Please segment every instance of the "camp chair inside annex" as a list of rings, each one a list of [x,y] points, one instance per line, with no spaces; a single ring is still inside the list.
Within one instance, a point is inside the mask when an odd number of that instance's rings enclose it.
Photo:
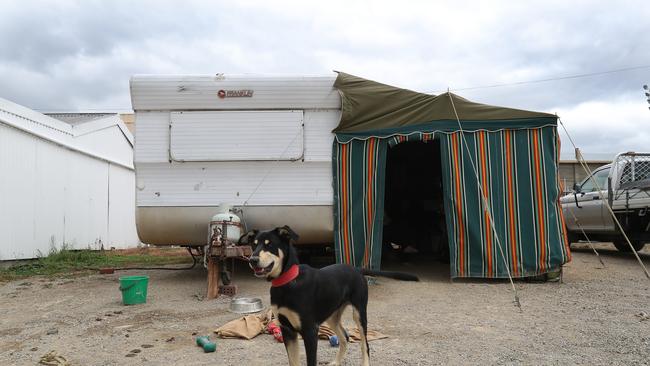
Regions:
[[[559,141],[556,115],[492,106],[471,102],[454,94],[429,95],[389,86],[340,72],[334,86],[340,91],[342,114],[340,124],[333,132],[334,236],[337,262],[376,269],[380,267],[384,224],[387,156],[389,150],[413,142],[432,144],[431,152],[438,158],[442,197],[452,277],[508,277],[508,272],[514,277],[539,275],[559,267],[570,260],[561,208],[558,202],[560,192],[558,174]],[[405,181],[407,185],[420,183]]]

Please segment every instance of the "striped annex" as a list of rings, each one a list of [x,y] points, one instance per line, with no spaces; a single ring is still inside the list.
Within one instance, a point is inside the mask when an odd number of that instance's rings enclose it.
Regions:
[[[388,140],[389,147],[392,147],[400,143],[405,142],[412,142],[421,141],[425,142],[434,140],[435,136],[435,132],[417,132],[406,135],[398,135],[389,137]]]
[[[559,200],[561,195],[558,195],[558,202],[555,209],[556,215],[558,215],[560,219],[558,223],[558,230],[561,231],[562,238],[564,242],[562,248],[562,257],[567,258],[567,262],[571,260],[570,244],[568,240],[568,235],[565,223],[564,215]],[[560,159],[559,158],[561,149],[561,143],[559,135],[557,134],[557,130],[554,130],[556,141],[556,158]],[[558,192],[564,192],[564,188],[562,184],[561,178],[559,174],[559,163],[556,168],[557,182]]]
[[[545,273],[571,260],[558,199],[560,194],[557,172],[558,142],[556,129],[551,126],[536,129],[488,131],[458,132],[442,134],[441,141],[443,182],[450,253],[451,277],[507,277],[509,272],[515,278]]]
[[[354,263],[353,253],[350,249],[351,242],[350,233],[350,225],[348,223],[351,210],[349,200],[350,180],[348,179],[350,160],[350,154],[349,152],[351,144],[339,144],[335,142],[333,148],[333,163],[334,213],[335,253],[337,263],[345,263],[350,264]]]
[[[387,144],[385,139],[375,138],[369,138],[365,140],[353,140],[343,144],[334,142],[333,152],[334,188],[334,215],[335,247],[336,259],[338,263],[345,263],[364,268],[379,268],[380,264],[382,233],[383,235],[383,207],[385,164]]]
[[[455,133],[444,136],[441,141],[441,152],[443,161],[442,165],[443,180],[444,200],[450,252],[450,267],[452,277],[459,277],[464,275],[467,263],[465,259],[467,236],[467,228],[466,207],[462,198],[465,192],[463,175],[461,173],[464,169],[464,155],[459,143],[458,134]]]

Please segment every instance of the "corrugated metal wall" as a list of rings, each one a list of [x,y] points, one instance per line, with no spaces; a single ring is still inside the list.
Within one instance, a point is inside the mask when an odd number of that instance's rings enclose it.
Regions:
[[[107,248],[132,246],[139,242],[135,228],[135,206],[127,203],[135,201],[133,171],[68,149],[30,134],[0,123],[0,218],[0,260],[32,258],[41,254],[47,254],[52,247],[60,248],[64,242],[74,248],[97,247],[102,244]]]

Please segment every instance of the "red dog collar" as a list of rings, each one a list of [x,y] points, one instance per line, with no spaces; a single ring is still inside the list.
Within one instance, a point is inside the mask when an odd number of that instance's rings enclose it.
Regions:
[[[296,264],[294,264],[286,271],[283,274],[276,278],[272,280],[272,287],[279,287],[284,285],[290,282],[296,278],[299,274],[299,266]]]

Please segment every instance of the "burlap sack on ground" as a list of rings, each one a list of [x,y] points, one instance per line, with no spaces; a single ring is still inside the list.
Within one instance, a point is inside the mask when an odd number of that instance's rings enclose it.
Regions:
[[[264,332],[269,321],[274,320],[270,309],[259,314],[247,315],[233,320],[216,329],[215,333],[222,338],[240,338],[249,340]],[[335,334],[331,328],[325,324],[321,324],[319,330],[319,338],[326,339]],[[353,328],[347,330],[351,343],[359,342],[361,340],[358,328]],[[367,335],[368,341],[388,338],[388,336],[376,331],[368,330]]]
[[[324,339],[329,339],[329,337],[335,334],[331,328],[325,324],[321,324],[319,330],[319,338]],[[355,343],[361,341],[359,329],[355,327],[356,328],[346,329],[350,338],[350,343]],[[388,338],[388,336],[379,332],[371,330],[367,330],[367,338],[369,342],[380,339]]]
[[[269,321],[272,317],[270,309],[266,311],[258,314],[247,315],[231,321],[216,329],[214,332],[222,338],[235,338],[252,339],[264,331]]]

